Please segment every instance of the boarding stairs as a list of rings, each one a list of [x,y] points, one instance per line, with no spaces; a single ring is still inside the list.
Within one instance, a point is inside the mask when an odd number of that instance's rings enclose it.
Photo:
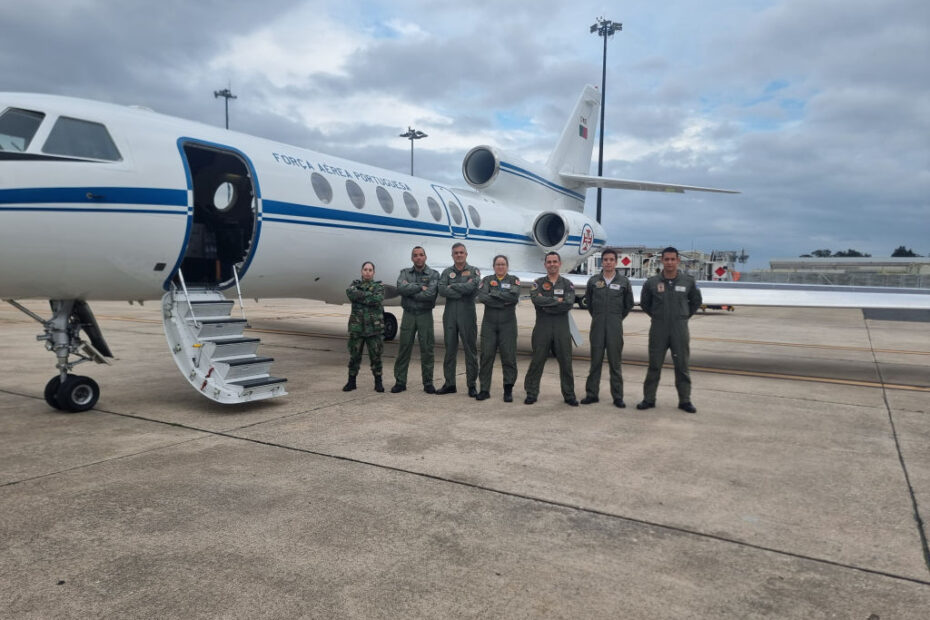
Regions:
[[[195,389],[212,400],[225,404],[246,402],[286,395],[285,386],[287,379],[271,376],[269,371],[274,358],[257,355],[260,339],[243,335],[247,320],[240,301],[241,318],[231,317],[234,301],[226,298],[222,291],[212,288],[187,287],[180,274],[180,286],[172,283],[171,288],[162,298],[163,322],[167,339],[177,366]]]

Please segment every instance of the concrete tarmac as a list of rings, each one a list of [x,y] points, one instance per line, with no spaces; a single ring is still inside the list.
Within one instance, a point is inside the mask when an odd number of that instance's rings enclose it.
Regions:
[[[346,308],[296,300],[248,300],[245,306],[262,353],[275,358],[273,373],[289,378],[287,398],[223,407],[197,394],[174,367],[162,330],[159,304],[94,303],[93,308],[117,360],[112,366],[80,365],[75,372],[95,377],[103,392],[95,410],[77,415],[52,411],[41,396],[55,359],[34,340],[41,326],[8,305],[0,306],[0,618],[447,618],[930,618],[930,559],[926,539],[930,517],[930,323],[864,319],[861,311],[745,308],[696,316],[691,322],[694,416],[678,410],[671,368],[664,370],[656,409],[637,411],[645,370],[648,317],[635,310],[625,322],[624,378],[627,409],[612,406],[605,368],[599,404],[572,408],[561,402],[556,359],[547,362],[539,403],[522,404],[534,311],[521,302],[519,373],[514,404],[503,403],[499,363],[490,400],[478,402],[465,396],[464,363],[459,355],[459,394],[432,397],[421,392],[416,348],[407,392],[377,394],[364,359],[357,391],[341,392],[346,376]],[[589,350],[583,345],[573,361],[577,395],[583,397]],[[390,388],[396,344],[385,344],[385,385]],[[576,309],[572,313],[586,337],[588,314]],[[47,316],[47,304],[33,300],[27,306]],[[437,343],[442,343],[440,309],[436,311]]]

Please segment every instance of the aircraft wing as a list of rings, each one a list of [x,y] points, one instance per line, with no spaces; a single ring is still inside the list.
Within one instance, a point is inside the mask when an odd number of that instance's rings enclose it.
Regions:
[[[736,194],[741,192],[733,190],[684,185],[609,178],[571,173],[560,173],[561,180],[568,184],[580,184],[586,187],[592,187],[676,193],[683,193],[687,191],[695,191]]]
[[[818,285],[716,281],[697,281],[705,305],[760,306],[846,308],[917,309],[930,310],[930,289],[828,285]],[[577,295],[583,295],[589,275],[577,274],[561,274],[573,283]],[[527,292],[532,281],[546,274],[540,272],[514,272]],[[635,302],[639,303],[641,289],[646,279],[630,279]]]
[[[826,285],[738,282],[698,281],[704,305],[728,305],[844,308],[930,309],[930,289]],[[633,281],[634,295],[638,302],[640,289],[644,280],[638,279]]]

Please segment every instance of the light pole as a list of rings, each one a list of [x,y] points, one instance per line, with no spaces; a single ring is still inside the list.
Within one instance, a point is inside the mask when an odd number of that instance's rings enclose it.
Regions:
[[[229,124],[228,107],[229,99],[236,99],[238,96],[233,95],[229,87],[222,90],[214,91],[215,98],[223,97],[225,100],[225,126],[227,130],[229,128]]]
[[[412,129],[408,125],[408,129],[405,133],[399,134],[399,137],[410,139],[410,146],[411,150],[410,159],[410,175],[414,176],[414,140],[422,139],[429,135],[419,130]]]
[[[604,128],[605,116],[606,86],[606,69],[607,39],[617,31],[622,30],[622,23],[616,22],[600,17],[596,21],[590,28],[590,33],[596,33],[604,39],[603,51],[601,101],[600,135],[598,169],[598,177],[603,176],[603,151],[605,127]],[[597,195],[596,222],[601,223],[601,213],[602,187],[597,187]]]

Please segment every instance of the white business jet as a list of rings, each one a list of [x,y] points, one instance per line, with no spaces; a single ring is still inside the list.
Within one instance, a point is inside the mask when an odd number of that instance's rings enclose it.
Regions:
[[[466,240],[472,264],[490,267],[494,254],[508,254],[513,272],[538,277],[545,252],[559,251],[566,273],[607,243],[602,225],[583,214],[586,187],[600,187],[672,192],[729,190],[591,177],[589,173],[599,99],[597,89],[585,87],[546,165],[531,164],[489,146],[474,147],[463,158],[463,175],[470,188],[456,188],[275,142],[155,113],[151,110],[50,95],[0,93],[0,296],[44,325],[45,347],[56,354],[58,373],[46,386],[45,397],[50,406],[70,412],[93,408],[100,390],[92,379],[70,373],[76,364],[91,361],[105,363],[112,355],[87,302],[94,300],[162,300],[165,332],[174,360],[191,385],[205,396],[225,404],[285,395],[285,379],[270,375],[271,358],[258,355],[259,339],[243,336],[246,318],[233,316],[234,297],[270,297],[297,297],[345,304],[345,285],[356,277],[361,260],[374,260],[381,274],[392,274],[409,265],[410,248],[421,244],[430,256],[447,258],[451,242]],[[706,303],[930,308],[930,295],[852,290],[839,293],[811,289],[793,301],[777,288],[710,288],[702,282]],[[50,299],[51,318],[43,319],[15,299]],[[396,317],[387,313],[386,337],[396,334]]]

